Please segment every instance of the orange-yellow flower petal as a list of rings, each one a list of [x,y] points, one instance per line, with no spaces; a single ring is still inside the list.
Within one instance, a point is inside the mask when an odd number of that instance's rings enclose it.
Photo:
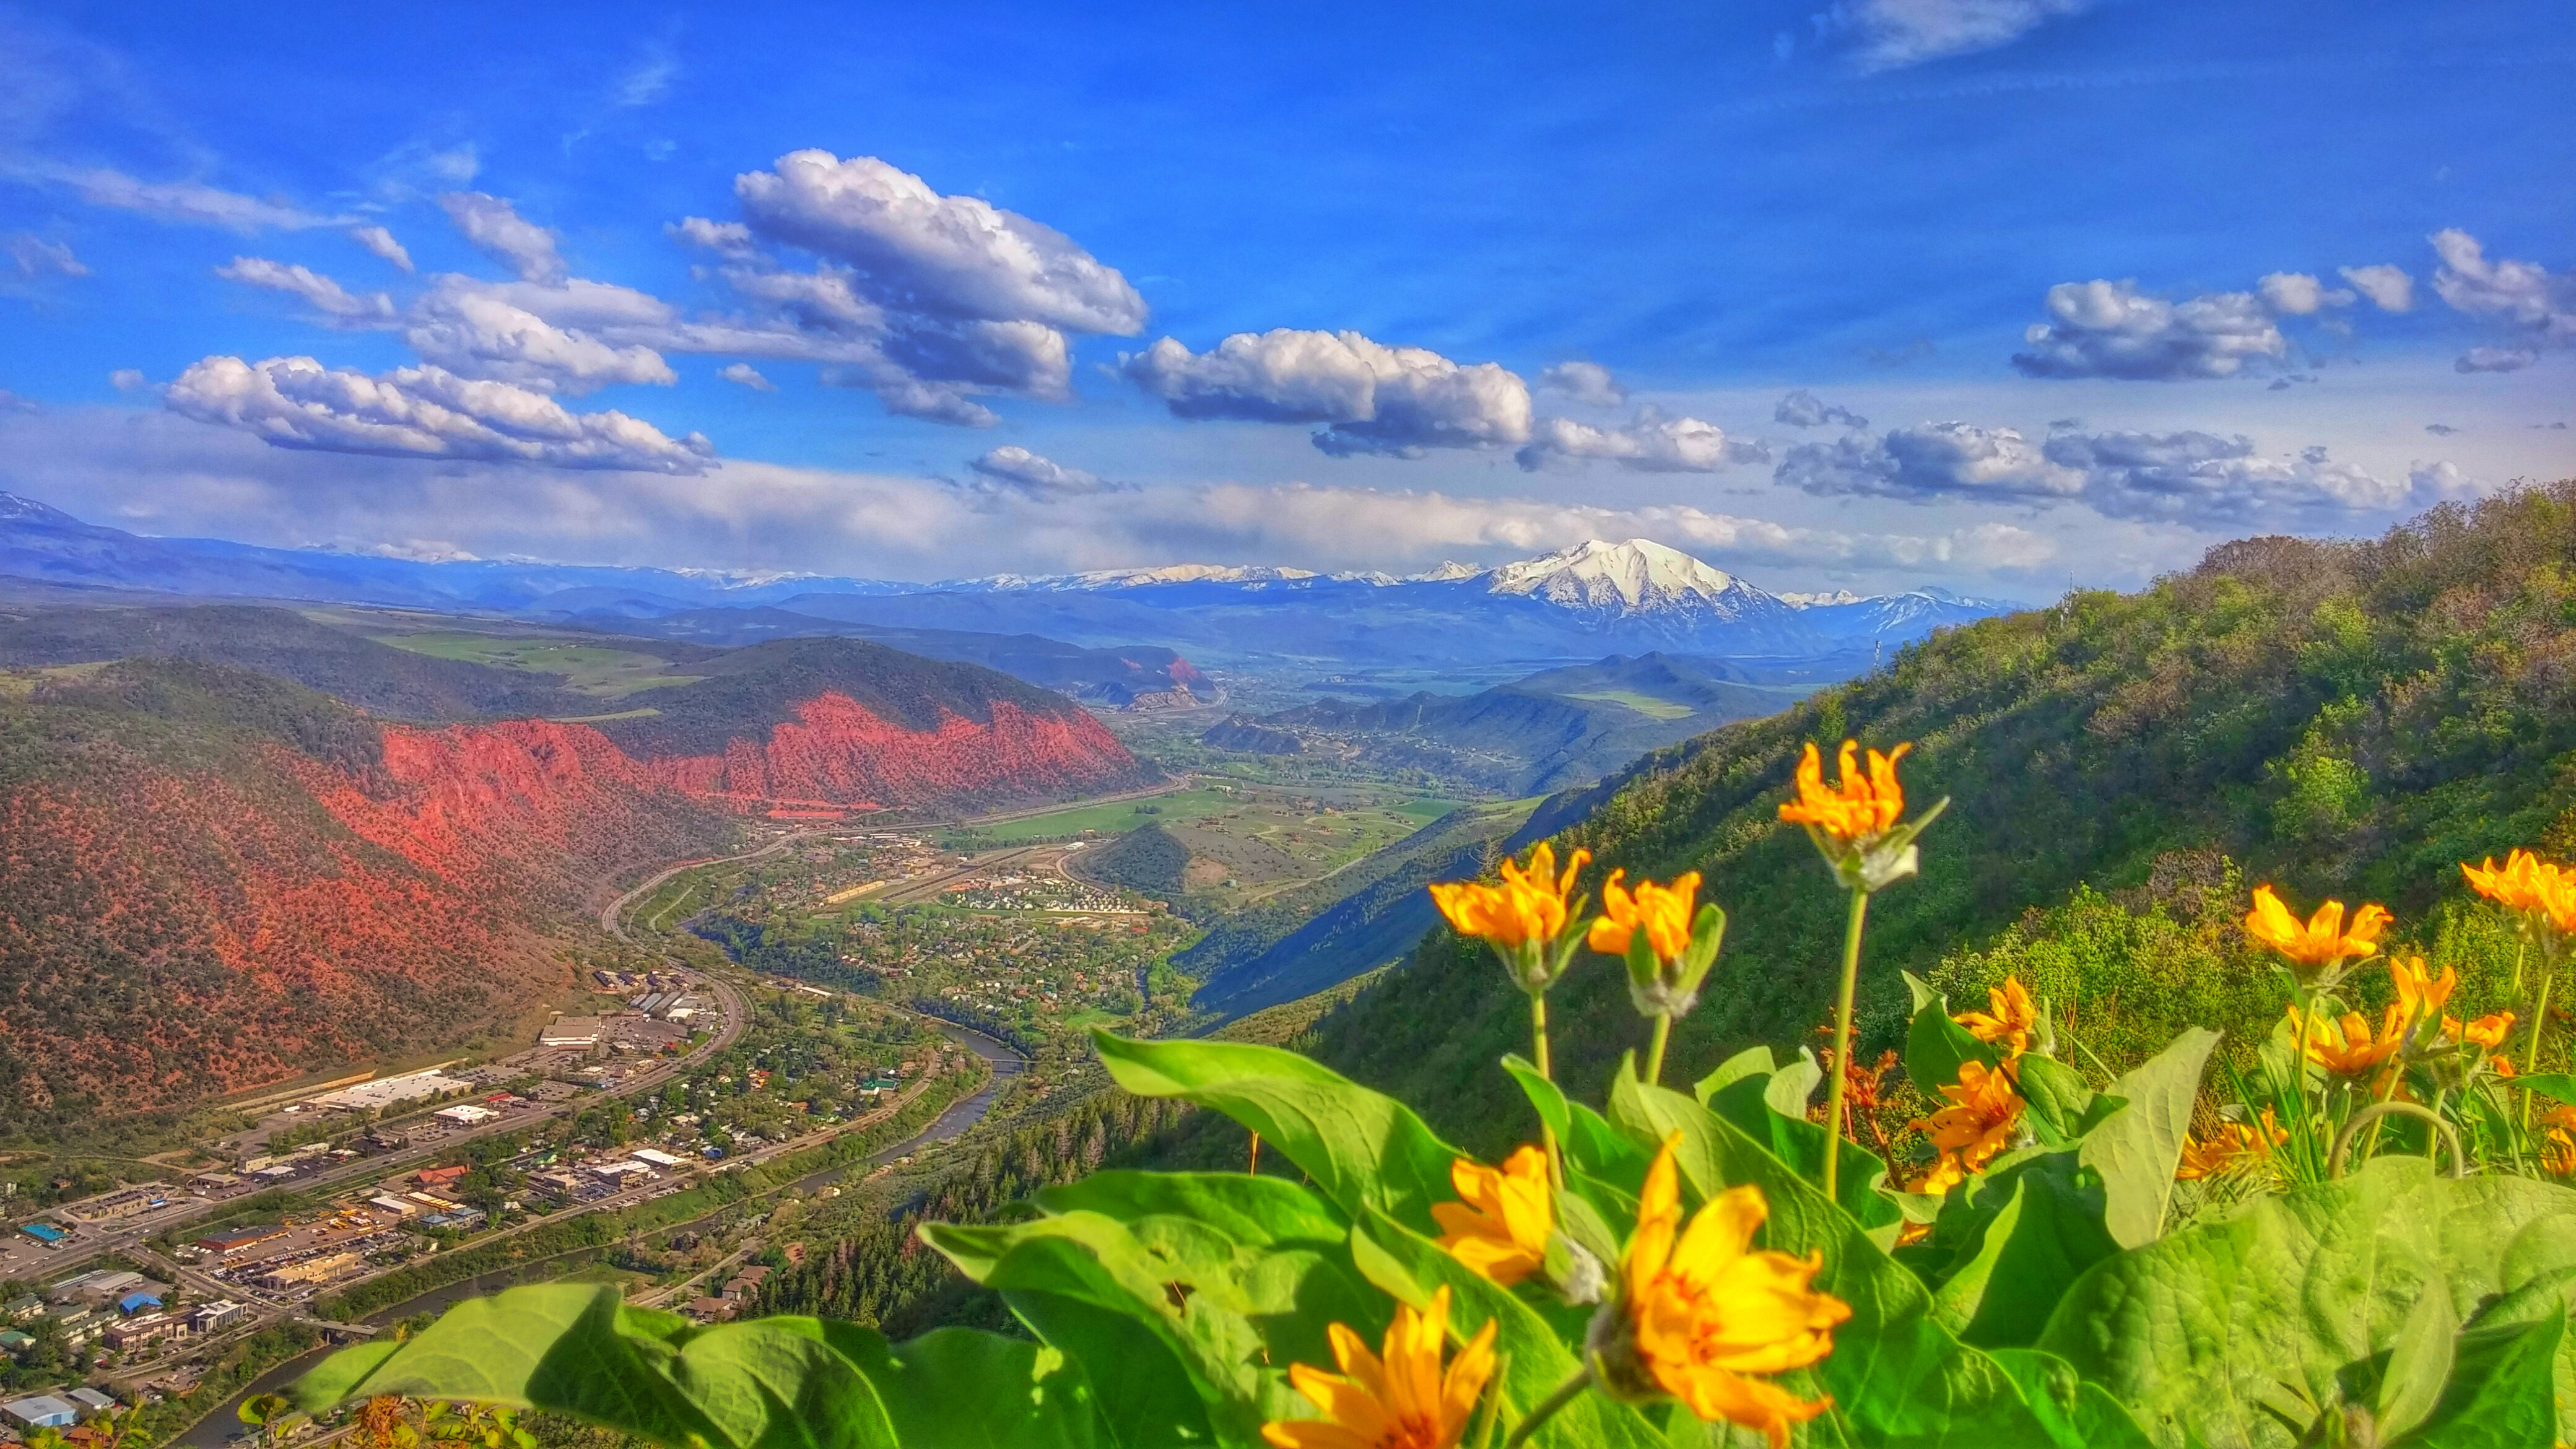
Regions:
[[[2458,983],[2456,968],[2446,965],[2437,979],[2433,975],[2422,956],[2401,957],[2392,955],[2387,963],[2402,1023],[2437,1019]]]
[[[1430,1210],[1443,1231],[1439,1245],[1469,1268],[1503,1286],[1510,1287],[1540,1270],[1555,1222],[1545,1157],[1538,1149],[1524,1146],[1512,1153],[1498,1170],[1461,1157],[1452,1162],[1451,1177],[1460,1202],[1434,1204]]]
[[[2389,1060],[2403,1046],[2405,1023],[2394,1003],[2385,1010],[2378,1036],[2374,1037],[2369,1021],[2360,1012],[2349,1012],[2337,1020],[2317,1013],[2312,1019],[2304,1036],[2307,1058],[2336,1076],[2361,1077]],[[2295,1006],[2286,1010],[2294,1036],[2299,1030],[2299,1013]]]
[[[1641,879],[1632,892],[1622,886],[1624,871],[1614,871],[1603,886],[1603,916],[1591,923],[1587,940],[1592,950],[1614,955],[1625,955],[1637,930],[1645,931],[1649,949],[1657,960],[1668,964],[1681,958],[1690,944],[1696,892],[1702,880],[1698,872],[1686,872],[1665,886]]]
[[[1779,807],[1779,818],[1784,822],[1812,825],[1844,849],[1888,831],[1902,818],[1904,799],[1895,766],[1911,749],[1911,743],[1900,744],[1891,752],[1868,751],[1866,775],[1857,766],[1857,741],[1846,740],[1839,751],[1837,784],[1829,789],[1823,781],[1821,755],[1812,741],[1806,745],[1795,774],[1796,799]]]
[[[2254,889],[2251,908],[2242,923],[2249,936],[2295,962],[2313,968],[2330,967],[2346,959],[2375,954],[2379,937],[2394,918],[2376,903],[2363,905],[2346,925],[2341,901],[2327,900],[2306,923],[2300,922],[2267,883]]]
[[[2490,1014],[2465,1023],[2456,1018],[2445,1018],[2444,1027],[2455,1040],[2491,1050],[2501,1047],[2509,1035],[2516,1017],[2511,1011]]]
[[[1980,1041],[2007,1046],[2013,1055],[2018,1056],[2026,1050],[2036,1024],[2035,1007],[2031,996],[2014,975],[2008,975],[2002,985],[1989,989],[1989,1008],[1986,1012],[1970,1011],[1957,1014],[1954,1019]]]
[[[1959,1082],[1938,1088],[1941,1095],[1949,1103],[1918,1124],[1929,1135],[1935,1148],[1966,1172],[1979,1171],[2010,1144],[2025,1107],[2007,1073],[1971,1059],[1960,1064]]]
[[[2473,890],[2510,910],[2533,911],[2541,907],[2541,865],[2530,850],[2517,848],[2509,851],[2506,863],[2500,868],[2490,856],[2478,868],[2461,861],[2460,868]]]
[[[1338,1376],[1301,1363],[1289,1366],[1290,1384],[1321,1412],[1319,1418],[1272,1421],[1262,1427],[1262,1438],[1277,1449],[1454,1449],[1470,1424],[1476,1402],[1495,1367],[1493,1347],[1499,1322],[1489,1320],[1442,1370],[1451,1295],[1445,1286],[1435,1292],[1427,1313],[1400,1304],[1383,1340],[1382,1359],[1345,1325],[1330,1324],[1327,1335],[1341,1372]]]
[[[2198,1180],[2214,1176],[2240,1164],[2267,1160],[2274,1148],[2288,1140],[2289,1132],[2276,1123],[2272,1107],[2263,1107],[2259,1125],[2224,1121],[2213,1138],[2205,1142],[2195,1135],[2187,1135],[2174,1176],[2179,1180]]]
[[[1761,1376],[1813,1365],[1832,1352],[1831,1330],[1851,1316],[1849,1305],[1809,1286],[1823,1264],[1820,1252],[1803,1259],[1750,1246],[1768,1211],[1760,1187],[1749,1183],[1728,1189],[1705,1205],[1684,1230],[1680,1225],[1675,1136],[1666,1140],[1650,1168],[1640,1199],[1639,1223],[1622,1266],[1623,1308],[1637,1369],[1703,1420],[1760,1429],[1776,1449],[1788,1445],[1791,1427],[1830,1408],[1830,1399],[1802,1400]]]
[[[1564,929],[1576,875],[1590,859],[1588,850],[1573,850],[1563,873],[1558,873],[1551,845],[1542,841],[1533,851],[1526,868],[1507,859],[1500,865],[1498,883],[1434,883],[1428,888],[1441,913],[1459,933],[1480,938],[1507,952],[1531,943],[1552,942]]]

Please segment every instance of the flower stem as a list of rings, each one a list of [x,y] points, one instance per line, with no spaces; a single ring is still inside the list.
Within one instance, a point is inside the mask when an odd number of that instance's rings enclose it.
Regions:
[[[1856,887],[1852,892],[1837,999],[1835,1048],[1827,1099],[1825,1159],[1822,1186],[1827,1199],[1836,1199],[1839,1155],[1847,1074],[1845,1065],[1849,1057],[1858,964],[1869,892]]]
[[[1659,1015],[1654,1018],[1654,1024],[1648,1057],[1645,1070],[1645,1081],[1650,1085],[1659,1085],[1661,1071],[1672,1020],[1669,1015]]]
[[[2554,952],[2544,952],[2540,981],[2537,990],[2529,1043],[2523,1073],[2527,1076],[2537,1072],[2541,1043],[2547,1017],[2548,1004],[2554,973]],[[2532,1093],[2525,1090],[2521,1125],[2527,1130],[2530,1122]]]
[[[1591,1371],[1588,1366],[1579,1370],[1538,1405],[1517,1425],[1506,1439],[1504,1449],[1517,1449],[1549,1419],[1571,1402],[1592,1383]]]
[[[1539,992],[1530,992],[1532,1006],[1534,1063],[1541,1078],[1552,1080],[1550,1063],[1545,996]],[[1564,1178],[1559,1144],[1551,1127],[1542,1121],[1542,1147],[1548,1163],[1551,1183],[1562,1187]]]

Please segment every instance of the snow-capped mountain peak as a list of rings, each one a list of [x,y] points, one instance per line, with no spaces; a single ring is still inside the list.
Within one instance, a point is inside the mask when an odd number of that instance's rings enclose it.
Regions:
[[[1488,593],[1541,598],[1565,606],[1633,612],[1685,608],[1761,593],[1732,576],[1678,550],[1643,538],[1616,544],[1594,539],[1549,555],[1500,566],[1489,575]]]
[[[1784,603],[1796,608],[1826,607],[1852,604],[1862,602],[1862,597],[1845,589],[1828,592],[1785,592],[1775,595]]]
[[[1490,571],[1483,567],[1452,560],[1444,562],[1432,570],[1406,577],[1403,581],[1413,583],[1441,583],[1461,581],[1481,576]]]

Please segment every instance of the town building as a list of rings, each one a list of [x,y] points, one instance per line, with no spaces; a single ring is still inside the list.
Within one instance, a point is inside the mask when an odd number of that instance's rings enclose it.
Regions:
[[[120,1351],[134,1346],[186,1337],[190,1330],[187,1320],[157,1312],[143,1315],[111,1325],[103,1333],[102,1340],[108,1348]]]
[[[328,1280],[354,1270],[362,1261],[360,1254],[353,1250],[322,1254],[274,1268],[260,1278],[261,1286],[277,1290]]]
[[[13,1356],[20,1355],[34,1348],[38,1342],[34,1337],[16,1329],[0,1330],[0,1352],[5,1352]]]
[[[559,1018],[540,1033],[539,1046],[550,1048],[563,1048],[568,1047],[589,1048],[597,1045],[600,1037],[600,1019],[595,1016],[567,1016]]]
[[[433,1115],[438,1119],[461,1126],[473,1126],[496,1118],[499,1114],[490,1108],[474,1104],[460,1104],[439,1109]]]
[[[667,1169],[681,1166],[684,1160],[671,1154],[652,1148],[638,1148],[631,1151],[630,1156],[637,1160],[658,1168]]]
[[[71,1401],[50,1395],[35,1395],[0,1404],[0,1414],[23,1428],[68,1428],[78,1421],[79,1410]]]
[[[82,1408],[92,1412],[104,1411],[117,1406],[117,1400],[98,1390],[84,1386],[70,1390],[64,1396]]]
[[[251,1315],[247,1306],[225,1298],[201,1305],[191,1313],[189,1321],[193,1330],[200,1334],[216,1332],[248,1321]]]
[[[228,1258],[236,1256],[260,1244],[285,1236],[289,1230],[284,1226],[273,1224],[259,1224],[223,1230],[205,1235],[196,1240],[199,1247]]]

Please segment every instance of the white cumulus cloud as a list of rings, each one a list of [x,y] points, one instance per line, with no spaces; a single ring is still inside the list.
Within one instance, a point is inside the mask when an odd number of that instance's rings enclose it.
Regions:
[[[1041,503],[1106,492],[1123,491],[1126,487],[1088,471],[1062,465],[1018,445],[1004,445],[990,450],[968,463],[975,477],[969,486],[969,492],[1007,492]]]
[[[748,363],[736,362],[720,368],[716,375],[721,379],[760,392],[776,392],[778,387]]]
[[[1813,494],[1882,496],[1925,502],[1944,497],[2047,501],[2075,496],[2084,490],[2084,476],[2052,462],[2038,446],[2013,427],[1986,429],[1957,420],[1893,429],[1883,436],[1857,430],[1834,442],[1802,444],[1787,451],[1775,473],[1776,480]]]
[[[1607,367],[1590,361],[1569,361],[1543,369],[1537,382],[1540,389],[1561,394],[1578,404],[1596,407],[1617,407],[1626,400],[1629,391],[1618,382]]]
[[[1869,420],[1847,408],[1826,403],[1808,389],[1800,388],[1787,393],[1775,407],[1774,421],[1803,428],[1810,428],[1834,422],[1852,428],[1866,428]]]
[[[415,270],[413,262],[407,250],[387,227],[380,225],[368,225],[350,228],[347,235],[370,253],[408,274]]]
[[[703,217],[689,216],[668,226],[669,233],[686,243],[731,259],[744,259],[756,252],[756,244],[749,227],[741,222],[719,222]]]
[[[328,325],[346,327],[380,327],[393,325],[396,310],[389,295],[382,292],[364,295],[352,294],[335,280],[299,264],[289,265],[258,257],[236,256],[230,263],[216,269],[216,275],[224,279],[300,297],[317,311]]]
[[[1515,454],[1519,466],[1529,472],[1549,467],[1574,466],[1596,459],[1613,461],[1632,471],[1656,473],[1709,473],[1737,463],[1769,462],[1769,451],[1757,442],[1734,439],[1714,424],[1691,417],[1667,417],[1654,408],[1645,408],[1627,425],[1602,427],[1560,417],[1541,418],[1533,427],[1530,441]]]
[[[1313,435],[1316,447],[1336,457],[1367,453],[1416,458],[1431,448],[1510,447],[1530,440],[1532,411],[1529,389],[1518,375],[1494,363],[1462,365],[1425,348],[1384,346],[1354,331],[1334,333],[1281,328],[1267,333],[1234,333],[1199,355],[1167,336],[1140,353],[1122,355],[1120,371],[1182,418],[1326,424]]]
[[[523,281],[547,283],[562,281],[567,273],[553,232],[520,217],[511,201],[485,193],[460,191],[442,194],[438,201],[460,233],[471,244],[512,269]]]
[[[2233,377],[2250,361],[2279,360],[2288,346],[2266,307],[2251,293],[2215,293],[2174,302],[2141,294],[2133,280],[2059,283],[2048,290],[2046,305],[2052,321],[2030,326],[2024,336],[2030,350],[2012,356],[2014,366],[2028,376],[2050,378],[2109,378],[2133,380],[2171,380]]]
[[[503,382],[462,378],[435,366],[398,369],[378,377],[347,369],[329,369],[310,357],[279,357],[254,364],[233,356],[211,356],[193,364],[164,391],[165,406],[182,416],[247,432],[276,447],[392,457],[527,463],[566,469],[607,469],[697,475],[715,463],[713,448],[697,433],[675,441],[644,421],[616,411],[573,413],[545,394]]]
[[[534,389],[579,394],[618,384],[671,384],[677,379],[658,351],[640,343],[615,344],[588,330],[558,325],[510,299],[512,294],[451,274],[418,301],[403,325],[404,340],[427,362],[460,375],[509,382]]]
[[[2430,239],[2443,264],[2432,279],[2436,293],[2456,311],[2500,321],[2515,335],[2509,346],[2477,346],[2456,360],[2455,369],[2462,373],[2515,371],[2535,364],[2540,348],[2576,345],[2576,271],[2553,274],[2539,263],[2508,259],[2488,259],[2478,239],[2459,229],[2445,229]]]
[[[2339,268],[2339,274],[2380,310],[2401,313],[2410,311],[2414,305],[2414,281],[2409,273],[2394,264],[2373,264],[2364,266]]]
[[[1077,331],[1132,335],[1144,326],[1146,304],[1124,277],[1052,227],[970,196],[941,196],[921,178],[873,157],[842,158],[811,148],[780,157],[772,169],[737,176],[735,190],[752,232],[846,264],[866,278],[871,295],[887,304],[938,316],[995,321],[1026,320]]]
[[[2358,293],[2349,289],[2329,289],[2316,276],[2302,273],[2274,272],[2258,279],[2257,290],[2266,305],[2276,313],[2287,315],[2312,315],[2326,308],[2348,306],[2357,300]]]
[[[2115,432],[2058,435],[2046,444],[2049,458],[2085,478],[2085,502],[2108,516],[2183,522],[2204,527],[2236,527],[2402,508],[2419,502],[2409,481],[2380,478],[2358,465],[2333,460],[2325,448],[2312,446],[2288,458],[2262,455],[2249,438],[2186,430],[2171,433]]]

